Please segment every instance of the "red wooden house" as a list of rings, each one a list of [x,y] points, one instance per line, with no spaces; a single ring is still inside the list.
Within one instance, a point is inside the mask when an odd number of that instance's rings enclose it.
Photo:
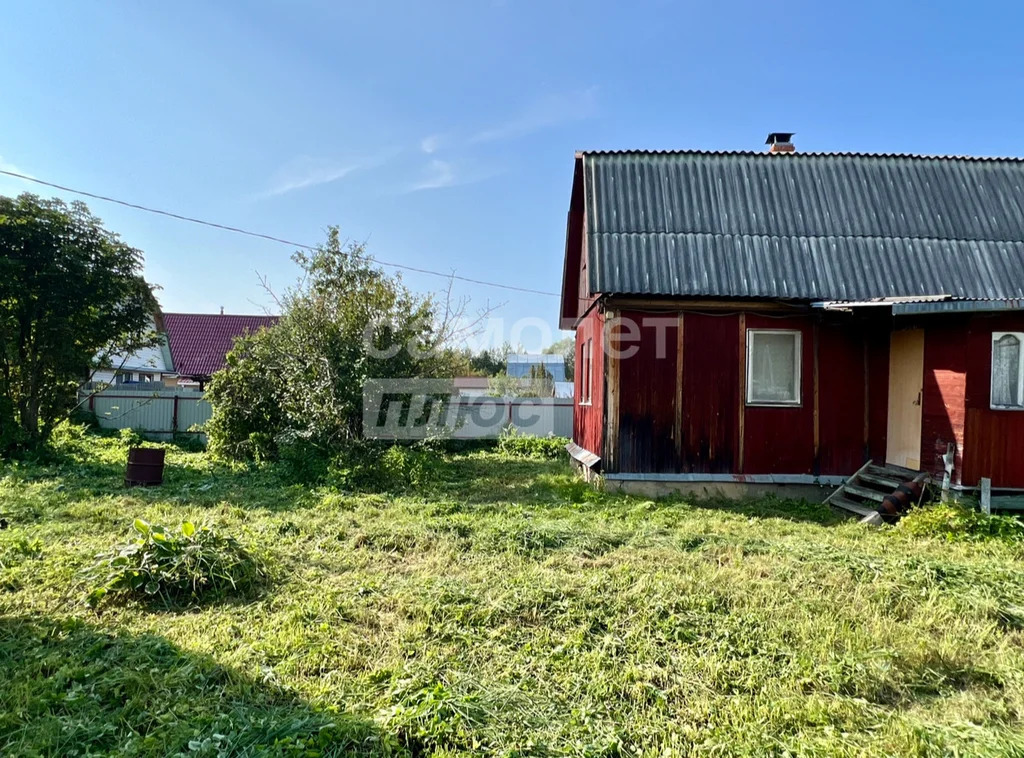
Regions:
[[[569,210],[560,325],[576,330],[577,350],[573,456],[611,482],[838,484],[869,460],[945,475],[947,453],[953,488],[973,488],[986,476],[997,489],[1024,487],[1024,160],[855,154],[804,154],[793,151],[789,134],[772,134],[769,152],[585,152],[577,154]]]

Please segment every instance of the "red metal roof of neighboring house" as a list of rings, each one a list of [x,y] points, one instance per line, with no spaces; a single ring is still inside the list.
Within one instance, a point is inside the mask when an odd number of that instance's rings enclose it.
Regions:
[[[279,319],[275,316],[163,313],[163,327],[167,335],[174,371],[183,377],[208,377],[224,366],[226,356],[233,346],[235,338],[272,325]]]

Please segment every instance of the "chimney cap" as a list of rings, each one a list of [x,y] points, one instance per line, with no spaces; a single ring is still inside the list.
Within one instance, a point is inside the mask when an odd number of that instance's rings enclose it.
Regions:
[[[768,133],[768,136],[765,142],[766,145],[783,144],[787,144],[791,142],[795,133],[777,132]]]

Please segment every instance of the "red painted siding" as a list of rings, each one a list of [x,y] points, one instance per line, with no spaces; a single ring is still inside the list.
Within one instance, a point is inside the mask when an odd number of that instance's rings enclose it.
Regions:
[[[605,391],[605,359],[603,347],[603,335],[604,315],[595,307],[579,324],[576,332],[575,397],[573,441],[585,449],[599,456],[603,456]],[[591,401],[588,405],[580,402],[584,396],[583,383],[588,368],[582,358],[587,340],[592,357],[589,363],[593,373],[589,378]]]
[[[1024,314],[988,316],[980,315],[970,319],[967,336],[967,368],[965,399],[966,415],[964,427],[963,485],[976,486],[982,476],[991,478],[994,487],[1024,488],[1024,411],[990,409],[991,358],[992,331],[1024,331]]]
[[[740,390],[744,365],[745,333],[741,334],[739,313],[720,314],[683,311],[683,343],[680,370],[675,313],[626,311],[620,315],[636,325],[638,339],[620,346],[636,348],[619,360],[618,471],[638,473],[654,472],[841,475],[853,473],[865,460],[865,454],[884,461],[887,418],[889,319],[874,324],[838,318],[822,322],[816,314],[776,317],[755,313],[744,314],[744,329],[796,329],[802,334],[800,407],[747,406]],[[604,454],[603,396],[592,406],[579,406],[575,438],[583,447]],[[815,449],[815,322],[817,327],[818,415],[818,445]],[[591,315],[578,333],[578,351],[585,331],[601,321]],[[676,408],[680,373],[682,406],[677,417]],[[741,408],[743,415],[742,467],[740,460]]]
[[[865,437],[865,405],[869,396],[864,387],[868,381],[866,338],[864,330],[841,324],[820,324],[818,332],[819,413],[819,449],[818,453],[819,473],[826,475],[848,475],[858,469],[865,460],[867,444]]]
[[[738,454],[739,367],[739,319],[737,315],[710,315],[688,312],[684,316],[682,440],[683,457],[680,468],[685,472],[714,473],[736,473]]]
[[[742,473],[753,474],[784,473],[789,474],[812,474],[814,465],[814,392],[813,369],[813,330],[809,317],[791,318],[776,318],[753,314],[746,314],[746,329],[771,329],[794,330],[801,332],[801,405],[797,407],[769,407],[749,405],[744,409],[744,448]]]
[[[945,471],[942,458],[951,442],[956,446],[956,458],[953,475],[953,483],[960,483],[963,461],[966,408],[967,343],[968,333],[965,325],[929,327],[925,329],[924,364],[922,399],[922,437],[920,458],[922,470],[930,472],[941,479]]]
[[[884,463],[886,458],[888,415],[888,404],[890,333],[887,327],[868,330],[866,337],[868,358],[868,408],[869,426],[868,455],[871,460],[877,463]]]
[[[621,389],[619,399],[618,470],[635,472],[674,472],[679,470],[679,457],[675,439],[675,405],[677,378],[678,336],[678,314],[627,311],[620,314],[620,322],[614,326],[616,333],[625,336],[617,343],[609,337],[610,347],[617,347],[619,354],[619,380]]]

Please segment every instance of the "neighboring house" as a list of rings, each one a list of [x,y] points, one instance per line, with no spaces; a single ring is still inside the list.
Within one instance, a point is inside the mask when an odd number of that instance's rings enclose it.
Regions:
[[[91,382],[113,385],[148,383],[161,384],[176,381],[165,340],[161,337],[161,344],[155,347],[145,348],[129,355],[114,355],[104,360],[104,367],[96,369],[90,377]]]
[[[772,134],[770,152],[583,152],[576,155],[568,222],[560,327],[576,329],[576,402],[572,454],[613,481],[831,483],[853,474],[869,459],[942,475],[944,454],[951,451],[953,487],[973,488],[986,476],[996,488],[1024,488],[1024,175],[1024,160],[836,153],[795,154],[788,134]]]
[[[552,377],[554,381],[561,381],[565,379],[565,359],[563,355],[552,354],[510,353],[507,357],[507,365],[506,372],[508,376],[516,378],[529,378],[534,367],[542,366]]]
[[[141,349],[130,354],[98,355],[96,361],[98,366],[87,379],[94,385],[114,385],[166,383],[173,384],[176,380],[165,336],[161,333],[159,313],[150,321],[150,326],[159,336],[158,345]]]
[[[261,316],[214,314],[165,313],[162,320],[174,368],[179,377],[178,383],[187,386],[197,384],[201,390],[213,374],[224,366],[227,353],[232,349],[235,339],[245,334],[254,333],[277,322],[277,316]]]
[[[489,395],[490,383],[490,377],[465,376],[467,377],[455,377],[453,381],[456,392],[461,397],[483,397]]]

